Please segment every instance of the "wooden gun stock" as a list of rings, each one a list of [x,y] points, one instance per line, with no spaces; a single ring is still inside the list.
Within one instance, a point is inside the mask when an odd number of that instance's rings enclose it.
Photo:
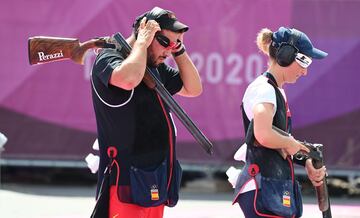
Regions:
[[[31,65],[35,64],[39,64],[57,61],[68,59],[70,59],[79,64],[84,64],[84,55],[88,49],[95,48],[101,48],[110,47],[114,48],[114,45],[107,43],[107,38],[95,38],[90,40],[83,43],[80,43],[79,39],[71,38],[50,37],[40,36],[37,36],[28,38],[28,50],[29,62]]]

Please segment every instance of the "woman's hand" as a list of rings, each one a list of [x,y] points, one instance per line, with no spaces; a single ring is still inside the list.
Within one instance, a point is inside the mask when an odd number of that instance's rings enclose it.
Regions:
[[[289,137],[292,139],[293,143],[289,144],[289,146],[287,146],[287,147],[283,149],[288,155],[292,155],[296,154],[300,150],[305,152],[308,153],[311,151],[305,146],[298,141],[293,138],[294,137],[290,135]]]
[[[316,169],[314,167],[311,159],[307,159],[305,165],[305,169],[307,173],[308,177],[314,186],[319,186],[323,184],[323,179],[326,174],[326,168],[324,165],[322,168]]]

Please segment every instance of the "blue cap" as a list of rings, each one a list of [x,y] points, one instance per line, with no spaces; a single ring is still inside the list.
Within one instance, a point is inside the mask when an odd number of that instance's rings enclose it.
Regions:
[[[294,41],[294,46],[299,49],[299,52],[304,54],[315,59],[321,59],[327,56],[329,54],[325,52],[314,47],[306,34],[300,31],[295,29],[291,29],[283,27],[280,27],[277,31],[273,33],[273,39],[272,39],[278,46],[282,43],[285,42],[285,43],[289,41],[290,36],[291,36],[296,39],[296,34],[298,34],[298,39],[295,43]]]

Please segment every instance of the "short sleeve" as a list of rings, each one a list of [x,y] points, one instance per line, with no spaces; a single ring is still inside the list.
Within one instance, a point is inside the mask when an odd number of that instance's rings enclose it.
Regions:
[[[121,105],[128,101],[131,97],[133,91],[124,90],[124,89],[114,86],[109,83],[113,70],[123,62],[123,58],[119,52],[113,49],[102,49],[98,55],[94,63],[92,73],[92,82],[93,96],[97,96],[98,99],[103,103],[107,105]]]
[[[119,52],[113,49],[102,49],[98,55],[96,59],[94,64],[92,73],[99,78],[102,83],[107,87],[108,87],[110,78],[112,73],[115,68],[121,64],[124,59]]]
[[[248,117],[250,121],[253,117],[253,109],[257,104],[262,103],[269,103],[274,105],[274,111],[273,115],[275,114],[277,105],[276,102],[276,96],[275,92],[274,87],[270,85],[267,81],[267,79],[263,79],[265,80],[255,81],[254,83],[250,84],[246,91],[244,95],[243,101],[245,112]]]

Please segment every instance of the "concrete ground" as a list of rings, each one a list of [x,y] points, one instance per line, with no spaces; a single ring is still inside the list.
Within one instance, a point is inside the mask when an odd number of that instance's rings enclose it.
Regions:
[[[8,167],[2,169],[0,180],[0,218],[84,218],[89,217],[95,204],[94,196],[95,192],[96,175],[89,174],[88,170],[80,169],[60,169],[32,167],[25,168],[23,167]],[[212,176],[206,175],[199,176],[199,173],[185,172],[183,175],[183,187],[180,194],[180,200],[175,208],[166,208],[164,218],[239,218],[243,217],[242,213],[238,205],[232,205],[232,189],[226,178],[220,175],[213,174]],[[332,205],[332,213],[334,218],[360,218],[360,194],[350,198],[344,189],[332,189],[335,197],[331,197]],[[322,216],[318,208],[313,187],[303,183],[304,203],[304,210],[303,217],[308,218],[321,218]]]
[[[40,185],[11,183],[1,184],[0,193],[0,218],[76,218],[89,217],[95,202],[94,199],[94,193],[95,187],[92,185],[82,186],[56,185]],[[238,205],[231,206],[232,192],[202,192],[200,188],[197,192],[186,188],[181,191],[181,199],[176,207],[172,208],[166,208],[164,218],[238,218],[243,217]],[[351,218],[360,217],[360,203],[359,199],[336,198],[332,200],[332,213],[334,218]],[[322,216],[316,205],[316,200],[313,195],[312,197],[305,197],[304,202],[304,212],[303,217],[310,218],[321,218]]]

